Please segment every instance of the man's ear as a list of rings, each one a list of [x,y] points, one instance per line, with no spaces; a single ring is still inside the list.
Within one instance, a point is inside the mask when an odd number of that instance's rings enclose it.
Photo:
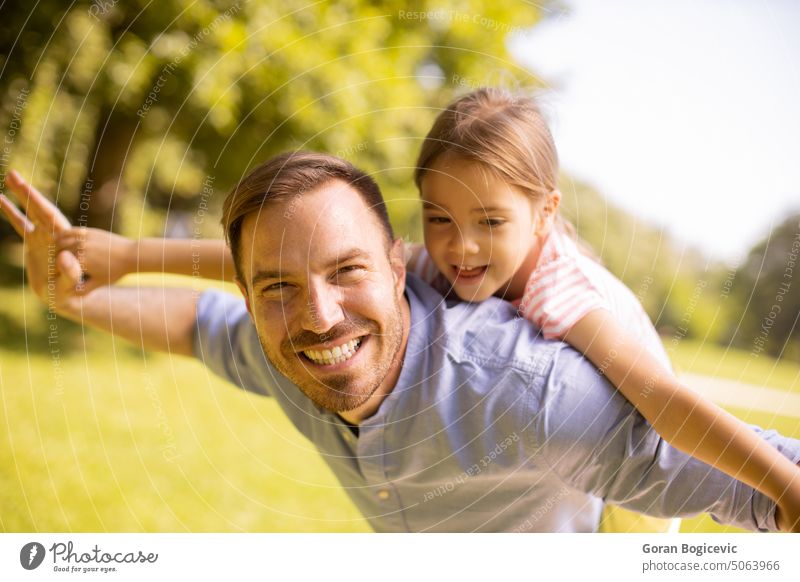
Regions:
[[[548,232],[554,222],[561,200],[561,193],[557,188],[548,193],[539,211],[536,223],[536,234],[544,234]]]
[[[242,294],[245,300],[247,310],[252,318],[253,314],[251,309],[247,287],[244,284],[238,277],[234,277],[234,281],[237,286]]]
[[[398,292],[398,297],[402,297],[405,290],[406,268],[406,246],[402,238],[398,238],[393,242],[389,257],[396,288]]]

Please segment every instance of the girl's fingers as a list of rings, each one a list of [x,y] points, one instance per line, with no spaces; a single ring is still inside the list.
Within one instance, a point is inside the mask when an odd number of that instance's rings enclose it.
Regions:
[[[55,205],[51,202],[35,188],[24,180],[15,170],[11,170],[6,179],[6,183],[15,194],[21,202],[24,202],[28,213],[35,221],[38,220],[47,225],[53,230],[60,230],[69,229],[71,225]]]
[[[33,225],[23,213],[3,195],[0,194],[0,209],[9,221],[14,229],[20,236],[24,238],[26,233],[33,231]]]

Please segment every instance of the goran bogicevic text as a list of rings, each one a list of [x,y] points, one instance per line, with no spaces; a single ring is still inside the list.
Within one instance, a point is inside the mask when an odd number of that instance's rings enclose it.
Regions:
[[[738,554],[738,547],[730,543],[722,545],[698,544],[696,545],[685,543],[678,545],[664,545],[644,544],[641,551],[646,554],[692,554],[699,557],[709,554]]]

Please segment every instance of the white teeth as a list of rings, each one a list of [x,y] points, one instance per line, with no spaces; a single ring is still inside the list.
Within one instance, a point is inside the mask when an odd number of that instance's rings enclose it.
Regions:
[[[345,361],[349,359],[354,355],[361,343],[361,338],[357,338],[339,346],[333,348],[320,351],[316,350],[307,350],[302,353],[311,360],[315,363],[325,365],[337,364]]]

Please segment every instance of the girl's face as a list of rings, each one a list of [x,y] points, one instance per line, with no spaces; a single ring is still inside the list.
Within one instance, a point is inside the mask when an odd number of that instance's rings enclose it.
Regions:
[[[478,163],[449,154],[443,154],[424,175],[421,186],[425,243],[429,254],[439,270],[452,285],[454,291],[462,299],[468,301],[482,301],[493,295],[513,300],[522,296],[528,277],[536,265],[549,223],[547,219],[552,213],[548,205],[539,204],[515,186],[507,184]]]

